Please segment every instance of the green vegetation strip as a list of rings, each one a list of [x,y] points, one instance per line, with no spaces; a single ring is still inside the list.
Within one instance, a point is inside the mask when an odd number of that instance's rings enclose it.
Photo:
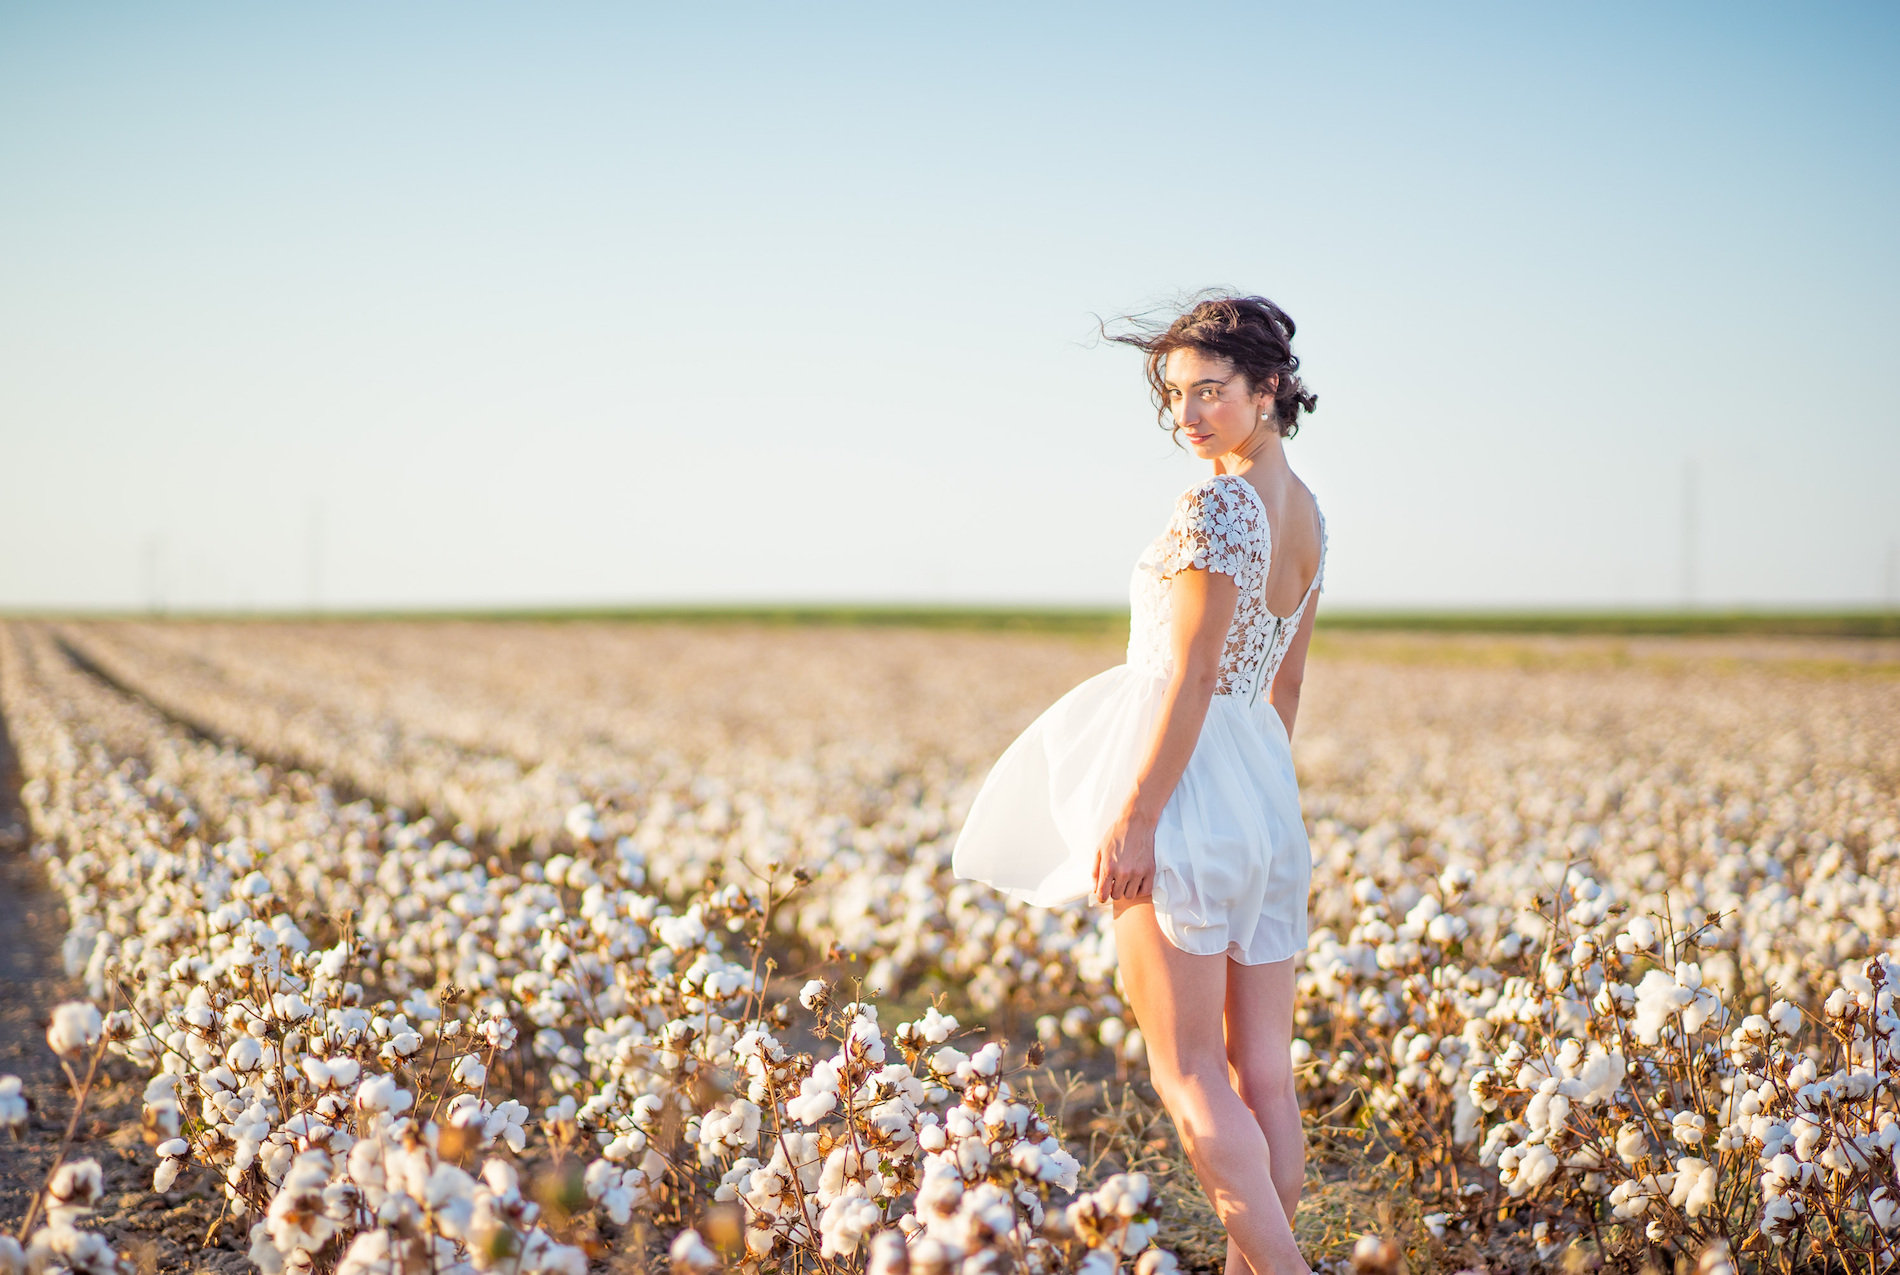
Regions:
[[[1026,608],[789,604],[785,605],[327,611],[319,613],[280,612],[64,613],[0,613],[0,618],[295,622],[434,621],[697,623],[733,623],[778,626],[868,626],[1045,632],[1104,635],[1126,631],[1128,616],[1124,608]],[[1634,636],[1655,635],[1738,635],[1859,638],[1900,637],[1900,611],[1601,611],[1363,610],[1322,608],[1317,623],[1322,630],[1452,633]]]
[[[1900,637],[1900,611],[1821,612],[1679,611],[1365,611],[1321,609],[1318,626],[1338,630],[1372,630],[1457,633],[1622,635],[1744,635],[1865,638]]]
[[[773,606],[614,608],[484,612],[453,616],[400,618],[446,618],[545,621],[614,621],[680,623],[740,623],[779,626],[859,626],[1013,630],[1084,633],[1100,633],[1126,629],[1129,615],[1125,609],[1096,609],[789,605]]]

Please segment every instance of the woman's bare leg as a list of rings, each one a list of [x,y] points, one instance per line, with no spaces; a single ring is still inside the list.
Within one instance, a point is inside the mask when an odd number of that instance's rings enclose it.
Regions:
[[[1267,1136],[1231,1083],[1224,1025],[1230,964],[1225,956],[1194,956],[1177,950],[1159,930],[1150,899],[1115,902],[1115,930],[1122,980],[1146,1044],[1151,1078],[1179,1132],[1186,1153],[1229,1236],[1256,1275],[1302,1275],[1308,1268],[1299,1254],[1273,1173]]]
[[[1269,1147],[1272,1178],[1286,1217],[1294,1218],[1304,1177],[1304,1131],[1290,1062],[1296,979],[1294,959],[1252,966],[1228,963],[1225,1010],[1226,1053],[1232,1081],[1262,1130]],[[1250,1268],[1236,1244],[1229,1240],[1226,1275],[1250,1275]]]

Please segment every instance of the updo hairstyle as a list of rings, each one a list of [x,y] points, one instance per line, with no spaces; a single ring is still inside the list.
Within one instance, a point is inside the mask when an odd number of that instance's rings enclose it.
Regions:
[[[1277,375],[1272,416],[1282,438],[1297,433],[1299,412],[1314,412],[1318,397],[1307,390],[1297,373],[1301,361],[1290,349],[1297,326],[1281,307],[1260,296],[1206,293],[1164,328],[1132,318],[1136,330],[1110,336],[1111,340],[1143,350],[1147,356],[1145,370],[1162,426],[1175,433],[1165,383],[1166,359],[1173,350],[1186,348],[1228,361],[1254,391]]]

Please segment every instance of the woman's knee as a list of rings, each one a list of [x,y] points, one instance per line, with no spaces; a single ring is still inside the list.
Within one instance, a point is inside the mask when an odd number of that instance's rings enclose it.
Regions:
[[[1250,1108],[1257,1110],[1267,1104],[1297,1101],[1289,1050],[1286,1057],[1252,1055],[1230,1060],[1240,1093]]]
[[[1210,1087],[1231,1088],[1225,1058],[1218,1055],[1184,1057],[1161,1065],[1153,1065],[1155,1061],[1151,1056],[1150,1080],[1162,1102],[1177,1119],[1206,1105]]]

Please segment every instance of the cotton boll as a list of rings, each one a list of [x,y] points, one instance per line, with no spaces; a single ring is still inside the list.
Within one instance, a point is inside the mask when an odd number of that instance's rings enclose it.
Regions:
[[[1554,1153],[1546,1146],[1539,1144],[1526,1148],[1518,1163],[1518,1180],[1524,1187],[1526,1192],[1540,1187],[1558,1172],[1560,1165]],[[1521,1194],[1514,1189],[1512,1194]]]
[[[923,1017],[919,1022],[923,1037],[929,1043],[940,1044],[949,1039],[959,1028],[959,1022],[954,1016],[943,1014],[934,1006],[927,1009]]]
[[[1589,1055],[1577,1073],[1580,1092],[1575,1096],[1586,1105],[1594,1105],[1609,1101],[1623,1083],[1627,1073],[1627,1064],[1621,1050],[1608,1050],[1599,1044],[1592,1043]]]
[[[414,1096],[397,1085],[394,1077],[387,1075],[378,1075],[365,1080],[356,1092],[356,1105],[363,1109],[373,1111],[386,1111],[393,1115],[398,1115],[410,1108],[414,1102]]]
[[[242,1074],[256,1070],[263,1062],[263,1049],[261,1043],[249,1035],[240,1037],[230,1045],[225,1054],[225,1062],[233,1071]]]
[[[1682,1209],[1691,1218],[1699,1217],[1714,1202],[1717,1188],[1717,1175],[1714,1166],[1699,1158],[1683,1157],[1676,1162],[1677,1171],[1669,1199],[1672,1206]]]
[[[591,843],[604,842],[609,835],[598,819],[595,809],[591,803],[581,802],[571,807],[567,812],[563,822],[565,830],[577,841]]]
[[[1794,1155],[1797,1160],[1809,1162],[1827,1137],[1826,1126],[1811,1116],[1804,1113],[1790,1123],[1789,1130],[1794,1139]]]
[[[1620,1127],[1615,1140],[1615,1147],[1618,1157],[1627,1165],[1634,1165],[1639,1158],[1648,1153],[1648,1142],[1646,1134],[1639,1124],[1629,1122]]]
[[[1470,888],[1476,878],[1476,874],[1472,868],[1462,863],[1453,863],[1446,866],[1437,878],[1439,886],[1447,896],[1455,896]]]
[[[19,1243],[9,1236],[0,1248],[0,1263],[34,1272],[70,1272],[74,1275],[110,1275],[125,1270],[128,1266],[112,1248],[104,1235],[61,1225],[50,1225],[35,1232],[19,1259],[12,1256]]]
[[[815,1124],[838,1108],[838,1096],[835,1091],[822,1089],[808,1089],[797,1097],[786,1102],[786,1111],[790,1117],[802,1124]]]
[[[1637,1012],[1633,1028],[1640,1042],[1646,1045],[1655,1045],[1678,1011],[1694,999],[1694,992],[1680,984],[1673,976],[1658,969],[1651,969],[1636,988]]]
[[[1403,1250],[1394,1239],[1364,1234],[1355,1244],[1351,1254],[1351,1268],[1355,1275],[1397,1275],[1406,1268]]]
[[[99,1009],[87,1002],[66,1002],[55,1007],[46,1035],[49,1046],[58,1057],[71,1060],[81,1057],[101,1039],[103,1024]]]
[[[1694,1146],[1702,1143],[1707,1127],[1707,1120],[1702,1114],[1682,1110],[1672,1117],[1671,1128],[1672,1136],[1684,1146]]]
[[[877,1233],[872,1239],[866,1264],[865,1275],[909,1275],[909,1251],[901,1233],[894,1230],[887,1230]]]
[[[56,1227],[69,1227],[95,1207],[103,1192],[103,1179],[100,1165],[95,1159],[86,1159],[62,1163],[51,1177],[46,1188],[45,1204],[49,1221]]]
[[[708,1275],[719,1266],[719,1259],[696,1230],[690,1228],[680,1231],[669,1247],[669,1260],[675,1275]]]
[[[1709,988],[1698,988],[1690,1002],[1682,1008],[1682,1021],[1685,1032],[1698,1033],[1713,1019],[1720,1027],[1726,1020],[1724,1010],[1718,996]]]
[[[4,1128],[17,1139],[23,1138],[29,1111],[21,1080],[14,1075],[0,1075],[0,1128]]]
[[[1140,1254],[1135,1264],[1135,1275],[1177,1275],[1179,1264],[1174,1254],[1164,1249],[1150,1248]]]
[[[880,1211],[875,1204],[861,1196],[847,1196],[833,1200],[820,1217],[821,1255],[825,1257],[841,1257],[855,1253],[863,1237],[880,1219]]]

